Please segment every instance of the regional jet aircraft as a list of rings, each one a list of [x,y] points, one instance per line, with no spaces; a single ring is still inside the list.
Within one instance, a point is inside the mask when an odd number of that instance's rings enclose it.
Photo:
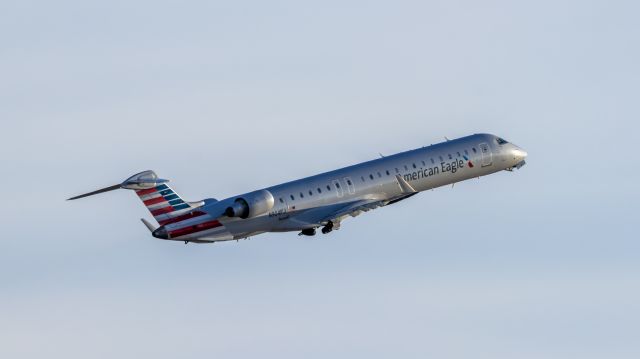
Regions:
[[[354,217],[370,210],[399,202],[420,192],[505,170],[510,171],[521,168],[525,163],[526,151],[497,136],[488,134],[476,134],[465,137],[381,158],[325,173],[235,196],[223,200],[207,199],[196,202],[186,202],[167,184],[168,180],[159,179],[154,171],[145,171],[134,175],[120,184],[71,198],[72,200],[117,189],[129,189],[134,191],[158,223],[158,228],[143,218],[142,221],[155,238],[196,243],[208,243],[246,238],[267,232],[279,232],[298,231],[300,235],[313,236],[320,227],[323,234],[339,229],[342,221],[349,216]]]

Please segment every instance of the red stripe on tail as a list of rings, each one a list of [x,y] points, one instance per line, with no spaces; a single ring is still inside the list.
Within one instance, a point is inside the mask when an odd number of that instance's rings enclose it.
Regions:
[[[175,211],[173,210],[175,209],[171,206],[167,206],[169,207],[165,207],[155,210],[151,211],[151,214],[154,216],[171,212]]]
[[[155,188],[151,188],[149,189],[140,190],[136,191],[136,192],[138,196],[142,196],[156,192],[156,190]]]
[[[204,212],[199,211],[195,211],[189,213],[172,218],[167,219],[159,221],[160,226],[161,225],[166,225],[183,221],[193,218],[194,218],[207,214]]]
[[[144,201],[142,202],[147,206],[148,206],[160,203],[166,201],[163,197],[159,197],[151,199]]]

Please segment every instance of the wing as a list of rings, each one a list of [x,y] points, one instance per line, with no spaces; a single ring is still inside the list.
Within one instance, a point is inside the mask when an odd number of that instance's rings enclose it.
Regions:
[[[393,204],[408,198],[418,193],[417,191],[400,176],[396,174],[396,179],[402,194],[393,198],[379,200],[381,199],[366,199],[350,203],[334,212],[330,214],[321,221],[325,223],[330,221],[334,223],[334,229],[337,222],[339,228],[340,221],[348,216],[355,217],[365,212],[391,204]]]
[[[412,196],[417,193],[410,193],[390,199],[365,199],[344,203],[316,208],[300,213],[289,218],[289,224],[297,228],[314,227],[323,226],[332,221],[334,229],[339,229],[341,221],[349,217],[355,217],[361,214],[380,207],[395,203]]]
[[[291,216],[288,220],[288,224],[296,228],[306,228],[323,226],[332,221],[334,229],[339,229],[341,221],[349,216],[355,217],[365,212],[381,207],[396,203],[419,193],[400,176],[396,174],[396,179],[400,190],[400,194],[394,197],[388,198],[375,197],[360,199],[354,201],[325,206],[307,210]]]
[[[324,223],[331,221],[334,223],[339,223],[343,219],[349,216],[355,217],[361,214],[369,211],[386,205],[390,201],[382,200],[361,200],[353,202],[347,204],[341,208],[336,209],[330,213],[327,213],[319,222]]]

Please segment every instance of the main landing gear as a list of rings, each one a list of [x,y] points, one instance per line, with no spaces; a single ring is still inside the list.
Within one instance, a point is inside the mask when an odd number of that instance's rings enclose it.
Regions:
[[[334,225],[332,221],[329,221],[322,229],[322,233],[325,234],[326,234],[330,233],[333,229]]]
[[[297,235],[301,236],[303,235],[306,236],[315,236],[316,232],[316,228],[306,228],[308,229],[304,229]],[[334,224],[331,220],[322,228],[321,232],[324,234],[327,234],[334,230]]]

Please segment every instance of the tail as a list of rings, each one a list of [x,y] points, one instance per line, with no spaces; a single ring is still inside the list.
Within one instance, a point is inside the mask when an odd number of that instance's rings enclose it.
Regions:
[[[170,222],[174,218],[192,209],[201,205],[200,203],[190,203],[186,202],[170,187],[165,183],[164,183],[152,188],[146,189],[136,190],[136,193],[140,199],[160,225]]]
[[[162,225],[172,221],[176,217],[204,204],[204,202],[186,202],[172,189],[167,184],[168,180],[159,179],[155,173],[149,170],[134,175],[120,184],[108,187],[88,193],[70,198],[67,200],[73,200],[118,189],[127,189],[134,190],[138,196],[159,224]]]

